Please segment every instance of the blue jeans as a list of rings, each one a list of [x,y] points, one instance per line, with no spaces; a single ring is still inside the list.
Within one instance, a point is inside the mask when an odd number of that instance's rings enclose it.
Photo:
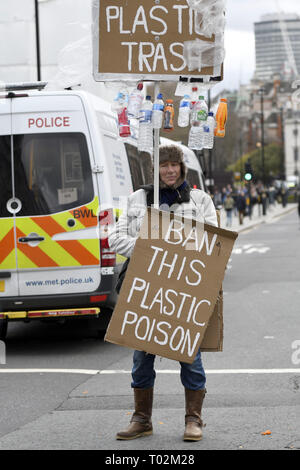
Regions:
[[[144,389],[151,388],[154,386],[156,375],[154,368],[154,362],[156,355],[148,354],[142,351],[134,351],[133,360],[132,379],[131,387]],[[192,390],[199,390],[205,388],[206,380],[205,372],[203,368],[200,348],[197,354],[196,354],[194,362],[191,364],[180,362],[181,368],[181,376],[180,374],[182,385],[186,388]]]

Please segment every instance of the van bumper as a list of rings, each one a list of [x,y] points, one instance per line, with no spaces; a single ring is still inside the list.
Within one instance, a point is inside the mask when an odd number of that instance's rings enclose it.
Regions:
[[[0,316],[5,312],[15,312],[37,310],[71,309],[99,307],[103,309],[113,309],[117,300],[117,294],[115,290],[115,286],[118,278],[118,268],[116,268],[113,275],[102,276],[101,282],[97,290],[92,292],[76,293],[57,295],[59,294],[52,295],[1,297],[0,300]]]

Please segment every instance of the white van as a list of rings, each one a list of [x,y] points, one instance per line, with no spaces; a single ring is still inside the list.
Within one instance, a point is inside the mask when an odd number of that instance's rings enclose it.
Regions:
[[[118,211],[120,197],[125,197],[142,185],[151,182],[151,160],[148,154],[138,154],[135,136],[124,143],[118,138],[116,116],[111,113],[110,103],[88,93],[73,90],[57,92],[29,90],[24,86],[22,90],[0,92],[0,337],[5,338],[8,321],[83,316],[99,316],[105,328],[116,300],[115,284],[122,259],[110,251],[105,234],[106,225],[113,223]],[[204,189],[202,170],[194,153],[185,147],[184,152],[189,172],[188,178],[192,186]]]

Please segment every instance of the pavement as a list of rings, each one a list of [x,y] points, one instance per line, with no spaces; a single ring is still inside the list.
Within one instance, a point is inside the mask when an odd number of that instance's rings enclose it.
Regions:
[[[282,207],[282,204],[275,203],[267,208],[266,215],[262,215],[262,209],[256,204],[253,209],[253,213],[250,220],[249,216],[244,217],[243,223],[241,226],[239,223],[238,215],[232,215],[232,226],[227,228],[226,223],[226,212],[223,208],[221,211],[221,226],[222,228],[234,231],[241,233],[248,230],[258,226],[261,224],[273,222],[276,218],[287,214],[297,209],[297,204],[295,203],[288,204],[286,207]]]

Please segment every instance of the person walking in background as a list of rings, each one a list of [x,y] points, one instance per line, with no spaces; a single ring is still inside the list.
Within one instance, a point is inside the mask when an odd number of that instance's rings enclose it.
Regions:
[[[239,218],[239,222],[242,226],[245,213],[246,205],[246,199],[242,191],[243,190],[239,190],[238,195],[236,201],[236,205],[238,212]]]
[[[216,188],[214,192],[213,198],[213,202],[215,207],[218,208],[222,206],[222,196],[219,190]]]
[[[298,211],[299,223],[300,221],[300,187],[299,187],[297,192],[298,204]]]
[[[232,214],[235,203],[235,202],[231,194],[228,194],[225,199],[224,204],[224,208],[226,212],[226,227],[231,227],[232,225]]]

